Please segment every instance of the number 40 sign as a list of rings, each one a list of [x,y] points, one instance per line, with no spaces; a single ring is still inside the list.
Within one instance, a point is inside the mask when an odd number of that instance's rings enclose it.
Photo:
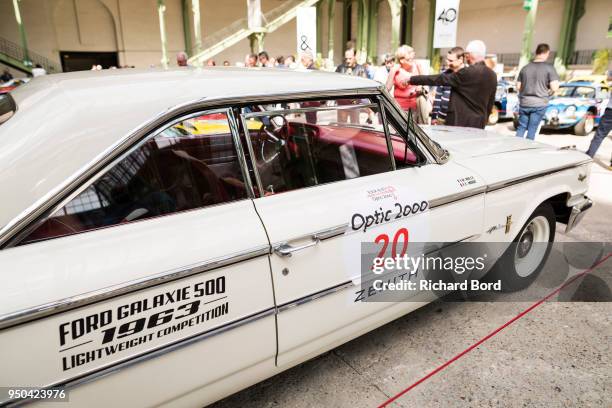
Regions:
[[[450,48],[456,46],[456,37],[459,9],[459,4],[460,0],[438,0],[436,3],[436,9],[434,25],[434,35],[433,48]]]

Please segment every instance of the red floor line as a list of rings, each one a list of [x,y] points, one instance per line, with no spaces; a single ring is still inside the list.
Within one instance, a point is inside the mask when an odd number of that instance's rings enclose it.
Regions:
[[[453,357],[408,387],[385,402],[381,404],[378,408],[382,408],[385,407],[405,394],[409,391],[444,369],[460,358],[468,353],[492,337],[542,304],[579,278],[589,273],[612,256],[611,252],[590,268],[576,275],[549,294],[526,309],[521,312],[516,316],[481,339],[469,347]]]

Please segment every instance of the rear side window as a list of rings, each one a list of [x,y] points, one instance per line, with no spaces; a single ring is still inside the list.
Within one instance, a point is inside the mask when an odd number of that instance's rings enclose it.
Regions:
[[[249,136],[247,141],[257,172],[264,196],[312,186],[392,171],[392,164],[379,107],[369,99],[348,98],[329,100],[296,102],[277,106],[255,106],[244,108],[242,114],[243,128],[247,129]],[[392,138],[392,147],[396,152],[395,158],[403,163],[414,162],[415,156],[396,133]]]
[[[218,111],[195,115],[176,123],[144,141],[86,189],[50,217],[30,234],[22,243],[51,238],[199,208],[247,198],[247,193],[226,113]]]

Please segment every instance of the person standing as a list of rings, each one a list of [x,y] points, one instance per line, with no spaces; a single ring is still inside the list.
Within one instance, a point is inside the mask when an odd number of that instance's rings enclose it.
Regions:
[[[486,44],[480,40],[472,40],[467,46],[464,55],[469,66],[456,72],[433,75],[423,75],[411,76],[406,82],[414,85],[451,86],[451,92],[445,125],[471,127],[484,129],[491,111],[494,104],[497,81],[497,77],[494,71],[487,67],[484,62],[486,51]]]
[[[39,64],[37,64],[36,63],[35,68],[33,68],[31,72],[33,77],[43,76],[47,74],[46,70]]]
[[[394,55],[389,54],[385,54],[382,58],[384,62],[383,62],[382,66],[378,67],[374,75],[374,80],[383,84],[386,84],[389,74],[394,65],[395,59]]]
[[[452,87],[448,86],[439,86],[435,88],[435,93],[432,112],[431,116],[433,125],[445,125]],[[459,71],[460,69],[464,68],[464,51],[462,47],[455,47],[448,51],[446,58],[446,64],[447,68],[444,72],[448,74]]]
[[[363,66],[357,63],[356,54],[355,49],[351,48],[345,51],[345,56],[344,63],[340,64],[336,69],[335,72],[355,76],[362,77],[366,78],[367,76],[365,69]]]
[[[357,63],[355,48],[350,48],[345,51],[345,62],[336,68],[335,72],[348,75],[367,78],[366,72],[364,67]],[[345,123],[349,123],[358,124],[360,111],[357,109],[345,109],[341,110],[338,110],[338,122]],[[351,100],[340,99],[336,103],[341,106],[351,104]]]
[[[559,78],[553,66],[546,62],[550,53],[550,47],[545,43],[537,45],[534,60],[522,68],[518,76],[517,83],[517,88],[519,91],[519,112],[518,125],[516,136],[523,138],[527,131],[527,138],[533,140],[537,133],[541,122],[546,112],[550,96],[559,89]]]
[[[601,117],[599,125],[595,134],[586,153],[589,157],[594,157],[596,153],[604,139],[609,133],[612,129],[612,98],[610,98],[608,104],[602,117]],[[610,166],[612,166],[612,157],[611,159]]]
[[[259,66],[264,67],[272,67],[274,66],[272,62],[272,65],[270,61],[269,55],[266,51],[262,51],[258,54]]]
[[[186,53],[182,51],[180,52],[178,52],[176,56],[177,64],[179,67],[188,65],[187,62],[188,58]]]
[[[406,111],[410,110],[415,111],[417,107],[417,99],[419,90],[417,86],[410,84],[407,80],[413,75],[418,75],[422,72],[414,60],[415,54],[414,49],[407,45],[403,45],[398,48],[395,55],[399,65],[393,67],[389,73],[386,84],[387,89],[390,90],[393,88],[393,93],[394,97],[402,109]]]
[[[258,58],[257,54],[247,54],[245,58],[245,66],[249,68],[257,67]]]
[[[317,70],[316,66],[315,66],[313,57],[312,52],[308,51],[305,51],[301,53],[300,60],[300,68],[310,70]]]
[[[13,79],[13,77],[11,73],[10,73],[8,69],[5,69],[0,77],[0,82],[5,83],[3,82],[7,82]]]

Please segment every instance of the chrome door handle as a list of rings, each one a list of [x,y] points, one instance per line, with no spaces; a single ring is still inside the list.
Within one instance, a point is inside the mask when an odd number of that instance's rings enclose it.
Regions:
[[[274,252],[278,255],[282,257],[291,257],[293,252],[299,251],[308,248],[312,247],[318,244],[320,240],[317,236],[312,237],[313,242],[303,245],[294,247],[286,243],[284,243],[274,248]]]

